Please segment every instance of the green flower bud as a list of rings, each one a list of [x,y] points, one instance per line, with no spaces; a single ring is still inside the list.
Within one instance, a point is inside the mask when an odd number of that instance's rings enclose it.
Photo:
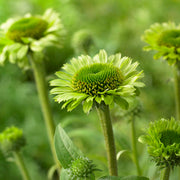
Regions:
[[[22,130],[21,130],[16,127],[12,126],[13,127],[8,127],[1,133],[0,134],[0,149],[4,152],[2,153],[8,154],[10,152],[15,151],[19,151],[24,145],[25,147],[25,138],[24,138]]]
[[[98,169],[95,169],[95,165],[93,164],[91,160],[90,160],[86,157],[80,157],[78,158],[73,161],[72,162],[68,170],[68,174],[71,180],[93,180],[95,179],[94,172],[94,171]]]
[[[82,29],[84,30],[80,30],[76,32],[73,36],[72,41],[72,46],[77,54],[86,53],[88,53],[91,48],[94,44],[93,36],[92,35],[90,31],[86,30]]]

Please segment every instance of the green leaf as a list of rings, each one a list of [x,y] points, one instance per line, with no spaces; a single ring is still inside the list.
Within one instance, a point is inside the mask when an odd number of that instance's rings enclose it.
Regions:
[[[97,180],[121,180],[121,177],[111,176],[104,176],[106,177],[102,177]]]
[[[118,152],[116,156],[116,158],[118,161],[121,156],[123,154],[130,151],[126,150],[122,150]]]
[[[60,180],[70,180],[70,178],[68,176],[67,170],[63,168],[61,170],[60,176]]]
[[[141,176],[129,176],[123,177],[109,176],[105,176],[107,177],[102,177],[98,180],[149,180],[149,178]]]
[[[58,159],[63,167],[66,168],[68,168],[71,163],[72,160],[74,160],[80,156],[83,156],[82,152],[78,149],[77,148],[73,143],[69,137],[60,125],[58,125],[55,132],[54,142],[55,144],[55,148]]]
[[[149,178],[141,176],[125,176],[127,177],[122,177],[121,180],[149,180]]]
[[[117,104],[123,109],[127,110],[129,106],[128,102],[124,99],[119,96],[115,96],[114,99],[115,103]]]
[[[148,140],[147,135],[143,135],[139,137],[138,140],[140,143],[145,144],[146,144]]]

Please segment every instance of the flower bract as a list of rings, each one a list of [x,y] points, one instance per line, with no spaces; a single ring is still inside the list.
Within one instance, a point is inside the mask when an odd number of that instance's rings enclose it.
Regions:
[[[84,112],[89,112],[95,102],[99,104],[104,101],[106,105],[113,106],[114,102],[118,104],[122,107],[127,107],[127,101],[124,99],[127,97],[131,97],[135,95],[136,88],[144,86],[144,83],[137,81],[143,77],[143,71],[138,72],[137,70],[138,62],[132,63],[131,59],[127,57],[121,57],[121,54],[116,54],[108,57],[105,51],[101,50],[99,53],[92,58],[89,56],[85,56],[83,55],[77,58],[73,58],[70,62],[66,64],[62,67],[62,71],[57,72],[56,74],[58,78],[50,82],[51,86],[55,86],[51,91],[52,94],[56,94],[55,99],[58,103],[64,102],[62,108],[67,107],[67,110],[70,111],[77,107],[82,101],[83,107]]]
[[[25,144],[25,138],[24,138],[22,130],[16,127],[12,126],[13,127],[9,127],[4,130],[4,131],[0,133],[0,149],[2,149],[2,151],[6,154],[12,151],[19,151]]]
[[[156,165],[162,167],[160,168],[169,167],[174,168],[174,166],[179,166],[180,164],[180,123],[173,118],[169,120],[163,119],[150,123],[149,127],[147,131],[147,135],[144,135],[139,138],[139,141],[148,145],[148,152],[149,154],[153,159],[156,163]]]
[[[156,54],[154,56],[155,59],[159,59],[161,57],[166,60],[167,60],[170,65],[178,64],[179,66],[180,60],[180,25],[176,26],[175,23],[171,22],[167,23],[161,23],[163,24],[156,23],[152,25],[151,25],[150,29],[146,30],[142,38],[148,45],[143,49],[148,51],[151,50],[155,50],[156,52]]]
[[[58,13],[54,12],[52,9],[48,9],[41,17],[40,15],[32,16],[31,14],[27,14],[23,17],[16,18],[7,20],[8,21],[0,26],[0,64],[4,64],[7,59],[12,63],[18,63],[19,66],[25,68],[29,66],[28,60],[26,56],[28,52],[32,52],[42,54],[43,49],[48,46],[56,46],[61,47],[65,32]]]

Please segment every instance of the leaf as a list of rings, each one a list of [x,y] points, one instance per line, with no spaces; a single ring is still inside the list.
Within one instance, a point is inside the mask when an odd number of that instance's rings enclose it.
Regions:
[[[68,176],[67,170],[63,168],[62,167],[60,174],[60,180],[70,180],[70,178]]]
[[[121,177],[111,176],[104,176],[106,177],[102,177],[97,180],[121,180]]]
[[[115,103],[117,104],[123,109],[127,110],[129,106],[128,102],[124,99],[119,96],[115,96],[114,99]]]
[[[149,178],[141,176],[129,176],[123,177],[109,176],[105,176],[107,177],[102,177],[99,179],[97,180],[149,180]]]
[[[127,177],[123,177],[119,180],[149,180],[149,178],[141,176],[125,176]]]
[[[69,137],[60,125],[58,125],[55,132],[54,142],[55,144],[55,148],[58,159],[63,167],[66,168],[68,168],[71,163],[72,160],[74,160],[80,156],[83,156],[82,152],[75,146]]]
[[[139,142],[143,144],[147,144],[146,143],[148,139],[146,135],[141,135],[138,139]]]
[[[121,156],[123,154],[130,151],[126,150],[122,150],[118,152],[116,156],[116,158],[118,161]]]
[[[53,177],[55,173],[58,169],[58,165],[57,164],[52,166],[51,167],[48,171],[48,180],[53,180]]]

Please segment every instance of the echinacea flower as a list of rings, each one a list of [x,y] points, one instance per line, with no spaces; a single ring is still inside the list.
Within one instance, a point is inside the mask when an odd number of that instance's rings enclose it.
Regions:
[[[85,29],[82,29],[74,33],[73,37],[72,38],[72,46],[76,53],[77,54],[84,54],[84,53],[86,54],[91,50],[94,45],[95,45],[93,36],[91,32],[89,30]]]
[[[97,55],[92,58],[89,55],[85,56],[83,55],[77,58],[73,58],[70,62],[66,64],[62,67],[62,71],[57,72],[58,79],[53,80],[50,82],[51,86],[55,86],[51,91],[52,94],[56,94],[55,99],[58,103],[64,102],[62,108],[67,107],[67,110],[70,111],[77,107],[82,101],[83,107],[84,112],[89,112],[92,107],[94,103],[99,103],[103,102],[107,105],[111,106],[115,103],[119,104],[122,107],[127,107],[127,101],[123,98],[127,97],[131,97],[135,95],[136,88],[141,87],[145,84],[144,83],[137,81],[144,76],[142,71],[138,72],[136,69],[138,65],[138,62],[132,63],[131,59],[127,57],[121,57],[121,54],[116,54],[108,57],[105,51],[101,50]]]
[[[61,46],[64,35],[64,28],[59,17],[59,14],[55,12],[51,9],[48,9],[42,16],[38,15],[32,16],[31,14],[27,14],[23,17],[16,18],[7,20],[8,21],[0,26],[0,64],[4,64],[4,63],[8,58],[11,63],[18,63],[19,66],[25,68],[29,66],[29,63],[26,55],[28,52],[41,53],[44,48],[48,46]]]
[[[96,168],[96,167],[91,160],[90,160],[86,157],[79,157],[72,161],[72,162],[67,170],[68,175],[70,179],[71,180],[85,180],[83,179],[90,180],[95,180],[94,171],[98,170]]]
[[[13,127],[9,127],[4,130],[4,131],[0,133],[0,148],[2,151],[2,152],[6,154],[13,151],[19,151],[25,144],[25,138],[24,138],[22,130],[16,127],[12,126]]]
[[[161,167],[162,168],[168,167],[173,168],[180,165],[180,123],[173,118],[169,119],[171,120],[161,119],[155,122],[151,122],[147,131],[147,135],[144,135],[139,138],[139,141],[143,143],[148,145],[148,152],[149,154],[153,159],[156,163],[156,165]]]
[[[163,57],[163,59],[167,60],[170,65],[179,64],[180,62],[180,25],[176,26],[175,23],[171,22],[167,23],[161,23],[163,24],[156,23],[152,25],[151,25],[150,29],[146,30],[142,38],[145,42],[150,44],[143,48],[147,51],[151,50],[155,50],[157,52],[154,56],[155,59],[160,59],[158,58]]]

